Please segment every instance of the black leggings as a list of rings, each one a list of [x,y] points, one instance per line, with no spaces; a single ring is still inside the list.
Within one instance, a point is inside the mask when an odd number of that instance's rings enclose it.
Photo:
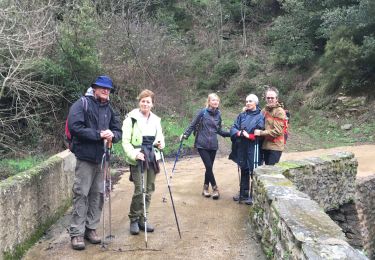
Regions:
[[[206,169],[205,174],[204,184],[208,186],[210,182],[212,187],[216,186],[216,183],[215,178],[213,172],[213,166],[217,150],[210,150],[202,149],[198,148],[198,151],[202,160],[204,164]]]

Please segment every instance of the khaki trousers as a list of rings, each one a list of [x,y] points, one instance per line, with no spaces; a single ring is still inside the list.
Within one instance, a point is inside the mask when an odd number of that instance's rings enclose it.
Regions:
[[[139,221],[142,222],[144,221],[143,197],[142,190],[142,176],[140,166],[131,166],[130,172],[131,172],[134,185],[134,191],[130,207],[129,218],[131,222]],[[144,172],[145,183],[146,201],[146,212],[148,217],[148,210],[150,205],[152,193],[155,191],[155,177],[156,175],[153,169],[145,169]]]
[[[73,186],[73,210],[69,232],[71,237],[79,236],[83,236],[86,228],[92,229],[96,229],[99,223],[103,206],[103,174],[101,170],[101,165],[80,160],[77,159],[77,162],[75,172],[75,178]]]

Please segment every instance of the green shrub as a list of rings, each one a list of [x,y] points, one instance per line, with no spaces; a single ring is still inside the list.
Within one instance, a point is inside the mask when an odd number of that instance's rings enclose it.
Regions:
[[[214,74],[212,76],[207,79],[202,79],[198,80],[197,87],[198,90],[217,90],[223,87],[223,82],[221,78],[218,75]]]
[[[185,10],[181,8],[175,7],[174,12],[174,19],[179,29],[186,32],[187,31],[191,30],[193,26],[193,19],[192,15],[188,14]]]
[[[207,75],[207,73],[211,72],[212,69],[214,65],[215,59],[215,53],[214,49],[206,48],[192,57],[191,62],[191,71],[193,76],[203,77]]]
[[[236,61],[228,59],[229,58],[226,58],[222,59],[215,65],[213,69],[213,73],[205,79],[199,79],[197,85],[197,89],[200,90],[217,90],[225,88],[226,85],[230,78],[239,71],[240,67],[238,63]],[[204,77],[203,74],[202,77]]]
[[[244,76],[248,78],[249,79],[256,77],[258,73],[261,69],[261,65],[256,61],[254,59],[248,58],[250,59],[246,59],[243,63]]]
[[[355,84],[355,80],[357,79],[360,72],[359,64],[360,50],[359,46],[354,43],[351,39],[343,37],[341,31],[346,29],[341,27],[341,30],[336,32],[335,36],[328,41],[326,48],[326,50],[321,62],[322,66],[325,70],[324,77],[326,83],[325,87],[327,92],[330,93],[340,90],[346,92],[351,92],[361,88],[361,84]]]
[[[247,95],[251,93],[258,95],[258,88],[248,80],[241,80],[237,81],[232,84],[223,101],[224,106],[235,106],[239,105],[243,103]]]
[[[294,89],[294,83],[296,80],[296,78],[300,72],[299,72],[294,69],[295,70],[291,69],[287,70],[284,70],[273,73],[271,75],[264,79],[264,84],[274,86],[278,89],[281,94],[281,96],[290,94],[289,93],[289,89],[290,90]]]
[[[298,108],[303,104],[304,98],[304,94],[302,90],[298,90],[287,94],[283,100],[285,102],[286,108],[290,109],[289,110],[293,108],[297,109]]]
[[[214,70],[214,74],[218,75],[219,76],[223,79],[225,79],[229,78],[235,74],[240,70],[240,67],[236,60],[230,60],[224,59],[226,60],[220,60],[218,64],[215,65]]]

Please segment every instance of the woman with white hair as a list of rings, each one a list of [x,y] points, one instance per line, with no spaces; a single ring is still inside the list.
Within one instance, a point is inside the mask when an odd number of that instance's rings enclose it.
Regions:
[[[243,112],[240,113],[230,130],[230,133],[233,145],[232,146],[232,151],[229,158],[236,162],[241,170],[240,186],[240,190],[239,194],[233,197],[234,200],[239,202],[243,201],[249,205],[253,204],[251,194],[249,194],[250,180],[250,176],[252,176],[253,171],[261,162],[260,150],[259,149],[261,140],[254,135],[255,129],[264,129],[264,117],[258,105],[259,100],[257,96],[253,94],[251,94],[246,97],[246,105]]]

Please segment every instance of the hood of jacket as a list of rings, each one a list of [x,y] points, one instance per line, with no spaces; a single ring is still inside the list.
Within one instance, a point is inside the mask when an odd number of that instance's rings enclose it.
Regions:
[[[249,115],[256,115],[260,113],[261,111],[260,107],[257,105],[255,110],[246,110],[243,112]]]
[[[280,103],[277,102],[275,105],[266,105],[265,110],[267,111],[271,111],[276,108],[281,107],[282,107]]]

